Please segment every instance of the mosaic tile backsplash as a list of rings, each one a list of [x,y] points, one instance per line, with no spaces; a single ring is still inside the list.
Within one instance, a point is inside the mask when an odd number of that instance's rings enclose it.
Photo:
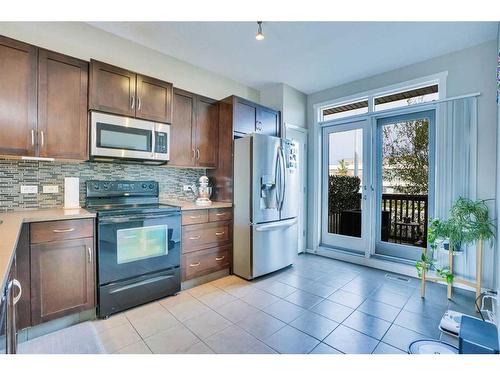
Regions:
[[[187,169],[131,164],[125,164],[94,162],[71,163],[36,161],[0,160],[0,211],[9,211],[23,209],[47,208],[62,207],[64,202],[64,177],[80,177],[80,202],[83,208],[85,200],[85,181],[90,179],[99,180],[118,180],[122,179],[135,180],[154,180],[159,182],[160,192],[160,199],[194,200],[191,192],[183,192],[182,185],[191,185],[207,172],[203,169]],[[21,185],[38,185],[38,194],[21,194]],[[56,185],[60,188],[58,193],[42,193],[44,185]]]

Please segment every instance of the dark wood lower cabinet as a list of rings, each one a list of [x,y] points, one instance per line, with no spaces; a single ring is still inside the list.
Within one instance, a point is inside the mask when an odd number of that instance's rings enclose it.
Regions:
[[[214,272],[230,268],[232,255],[232,208],[206,209],[183,211],[183,215],[182,238],[183,236],[181,265],[182,271],[182,280],[184,281],[207,275]]]
[[[31,264],[31,320],[34,325],[70,314],[90,309],[95,305],[94,261],[95,257],[93,237],[79,239],[32,244],[30,248]]]

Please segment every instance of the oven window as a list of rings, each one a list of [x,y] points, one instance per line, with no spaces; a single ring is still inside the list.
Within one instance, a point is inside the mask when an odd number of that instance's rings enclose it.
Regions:
[[[97,135],[97,147],[106,148],[151,152],[152,150],[152,131],[135,128],[131,128],[103,123],[98,122],[96,125]]]
[[[168,225],[159,225],[155,226],[141,227],[135,228],[121,229],[117,230],[117,263],[121,264],[155,257],[159,256],[168,255],[168,241],[167,237],[168,229]]]

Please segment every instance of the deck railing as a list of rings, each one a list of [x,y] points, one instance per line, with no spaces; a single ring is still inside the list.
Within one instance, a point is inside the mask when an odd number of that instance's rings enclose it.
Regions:
[[[428,203],[428,195],[406,194],[395,194],[383,193],[381,202],[382,214],[381,237],[382,241],[411,245],[421,247],[426,247],[427,243]],[[361,210],[344,210],[340,212],[329,211],[328,229],[330,233],[342,234],[357,237],[361,237]],[[361,194],[359,198],[361,202]]]

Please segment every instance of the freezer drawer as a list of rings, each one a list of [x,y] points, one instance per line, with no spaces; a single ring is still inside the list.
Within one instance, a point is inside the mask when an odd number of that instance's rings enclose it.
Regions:
[[[278,270],[294,263],[298,253],[298,231],[297,218],[275,222],[256,225],[252,226],[253,257],[252,264],[252,278],[264,275]]]

